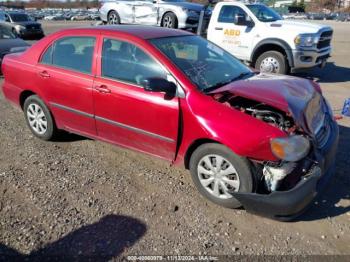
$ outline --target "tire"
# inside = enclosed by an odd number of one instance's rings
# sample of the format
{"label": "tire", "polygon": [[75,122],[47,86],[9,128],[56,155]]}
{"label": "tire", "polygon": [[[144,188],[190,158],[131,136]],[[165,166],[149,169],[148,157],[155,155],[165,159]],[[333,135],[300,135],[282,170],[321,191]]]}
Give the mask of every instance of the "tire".
{"label": "tire", "polygon": [[[34,135],[39,138],[46,141],[51,140],[57,136],[58,131],[51,113],[43,101],[36,95],[32,95],[25,100],[23,108],[26,122],[29,128]],[[37,116],[36,125],[35,122],[35,116]],[[44,127],[46,122],[46,128]]]}
{"label": "tire", "polygon": [[115,11],[113,10],[108,13],[107,23],[111,25],[115,25],[120,24],[120,19],[119,14]]}
{"label": "tire", "polygon": [[254,67],[258,70],[262,72],[268,73],[287,74],[289,71],[289,69],[286,57],[281,53],[277,51],[267,51],[259,56],[257,59]]}
{"label": "tire", "polygon": [[[209,200],[217,204],[227,208],[237,208],[241,207],[240,202],[232,196],[228,191],[248,192],[253,192],[254,184],[253,174],[249,162],[245,159],[237,155],[224,145],[213,143],[208,143],[200,146],[194,151],[191,157],[189,166],[193,182],[200,193]],[[220,160],[220,156],[223,160],[221,162],[221,171],[227,170],[227,175],[222,175],[225,173],[220,173],[222,178],[224,176],[225,182],[219,177],[218,173],[214,174],[214,172],[209,170],[215,170],[216,166],[216,162],[214,159]],[[215,184],[219,184],[218,189],[219,195],[214,194]],[[209,160],[212,165],[213,169],[207,167],[206,160]],[[207,186],[203,185],[199,177],[208,184]],[[230,191],[225,190],[222,184]],[[226,182],[229,180],[232,185],[231,185]],[[214,181],[209,184],[210,180]],[[211,175],[207,175],[210,171]]]}
{"label": "tire", "polygon": [[178,22],[177,18],[175,14],[171,12],[168,12],[163,16],[162,21],[161,23],[162,27],[171,28],[178,28]]}

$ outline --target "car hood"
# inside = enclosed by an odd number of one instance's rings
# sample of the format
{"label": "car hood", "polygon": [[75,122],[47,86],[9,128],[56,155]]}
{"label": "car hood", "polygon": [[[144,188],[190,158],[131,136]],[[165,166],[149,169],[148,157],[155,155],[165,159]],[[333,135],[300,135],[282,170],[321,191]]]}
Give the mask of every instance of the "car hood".
{"label": "car hood", "polygon": [[162,2],[162,4],[167,5],[169,5],[181,7],[191,10],[198,11],[199,13],[202,9],[203,11],[204,6],[200,4],[195,3],[183,2]]}
{"label": "car hood", "polygon": [[[328,26],[324,25],[311,23],[307,22],[298,21],[282,20],[278,20],[280,21],[270,22],[266,24],[270,27],[278,28],[284,31],[293,32],[298,33],[296,34],[311,33],[316,33],[322,29],[327,29],[332,30],[332,28]],[[275,26],[278,25],[278,27]]]}
{"label": "car hood", "polygon": [[23,40],[19,38],[14,38],[16,39],[0,39],[0,57],[3,57],[5,54],[10,53],[10,50],[17,47],[25,47],[30,45],[24,41]]}
{"label": "car hood", "polygon": [[259,74],[245,80],[235,81],[212,92],[209,94],[230,93],[233,95],[242,97],[260,102],[276,108],[285,112],[291,115],[299,126],[308,133],[314,134],[319,124],[318,122],[323,117],[319,114],[324,111],[324,101],[320,92],[316,88],[314,83],[308,80],[294,77],[268,74]]}

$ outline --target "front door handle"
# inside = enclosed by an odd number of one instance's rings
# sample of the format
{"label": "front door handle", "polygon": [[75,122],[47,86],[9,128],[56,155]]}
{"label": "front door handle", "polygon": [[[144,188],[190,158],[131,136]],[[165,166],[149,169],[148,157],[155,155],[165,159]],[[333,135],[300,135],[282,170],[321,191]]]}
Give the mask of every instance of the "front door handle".
{"label": "front door handle", "polygon": [[215,27],[215,30],[223,30],[223,28],[221,27]]}
{"label": "front door handle", "polygon": [[105,85],[101,85],[99,86],[95,86],[95,88],[98,92],[103,93],[111,93],[111,90]]}
{"label": "front door handle", "polygon": [[43,78],[49,78],[50,76],[50,74],[45,70],[40,72],[39,71],[39,76],[41,76]]}

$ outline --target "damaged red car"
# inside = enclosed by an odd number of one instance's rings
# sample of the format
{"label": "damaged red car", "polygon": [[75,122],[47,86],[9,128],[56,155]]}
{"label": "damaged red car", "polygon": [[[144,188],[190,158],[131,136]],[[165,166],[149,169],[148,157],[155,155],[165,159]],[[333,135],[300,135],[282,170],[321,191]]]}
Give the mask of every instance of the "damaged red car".
{"label": "damaged red car", "polygon": [[224,50],[200,37],[184,31],[153,27],[125,25],[121,26],[71,29],[55,33],[38,42],[25,52],[5,56],[2,68],[4,75],[3,91],[6,98],[22,109],[29,128],[35,136],[45,140],[53,139],[62,130],[101,140],[156,156],[189,169],[194,183],[201,194],[215,203],[230,208],[244,207],[248,211],[277,219],[288,220],[300,214],[307,208],[333,172],[338,139],[338,127],[332,116],[332,110],[323,96],[318,84],[308,80],[287,76],[260,74],[251,70]]}

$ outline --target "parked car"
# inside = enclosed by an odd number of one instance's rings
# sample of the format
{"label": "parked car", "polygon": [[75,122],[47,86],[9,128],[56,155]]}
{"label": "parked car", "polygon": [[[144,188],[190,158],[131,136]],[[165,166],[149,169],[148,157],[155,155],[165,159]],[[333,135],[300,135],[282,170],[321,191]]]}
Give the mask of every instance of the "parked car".
{"label": "parked car", "polygon": [[22,54],[5,56],[3,63],[4,80],[3,91],[6,98],[23,109],[27,124],[34,135],[44,140],[53,139],[61,129],[143,152],[165,159],[174,164],[182,165],[190,170],[194,184],[203,195],[215,203],[230,208],[236,208],[242,205],[249,211],[281,219],[289,219],[304,211],[331,174],[338,142],[338,127],[332,116],[332,110],[323,96],[319,85],[315,82],[305,79],[287,76],[255,73],[227,52],[201,37],[185,31],[157,27],[124,25],[64,30],[50,35]]}
{"label": "parked car", "polygon": [[3,58],[6,54],[24,51],[25,50],[29,47],[29,44],[27,43],[23,40],[17,37],[12,31],[12,27],[7,25],[6,23],[0,22],[0,65],[1,65]]}
{"label": "parked car", "polygon": [[13,33],[17,34],[19,37],[24,38],[35,38],[39,39],[43,37],[44,36],[44,32],[42,28],[40,23],[37,22],[32,19],[25,13],[15,11],[5,12],[5,22],[12,26]]}
{"label": "parked car", "polygon": [[325,18],[325,14],[323,13],[308,13],[307,15],[307,19],[314,20],[324,20]]}
{"label": "parked car", "polygon": [[337,14],[335,19],[338,21],[345,22],[350,21],[350,14],[348,13],[339,13]]}
{"label": "parked car", "polygon": [[[203,5],[195,3],[190,3],[183,0],[158,0],[153,2],[147,0],[135,1],[127,0],[125,1],[107,1],[102,4],[100,11],[101,20],[110,24],[119,24],[123,23],[130,24],[157,25],[170,28],[196,28],[198,25],[200,11],[205,8]],[[206,13],[206,17],[210,16],[210,10],[208,9]]]}

